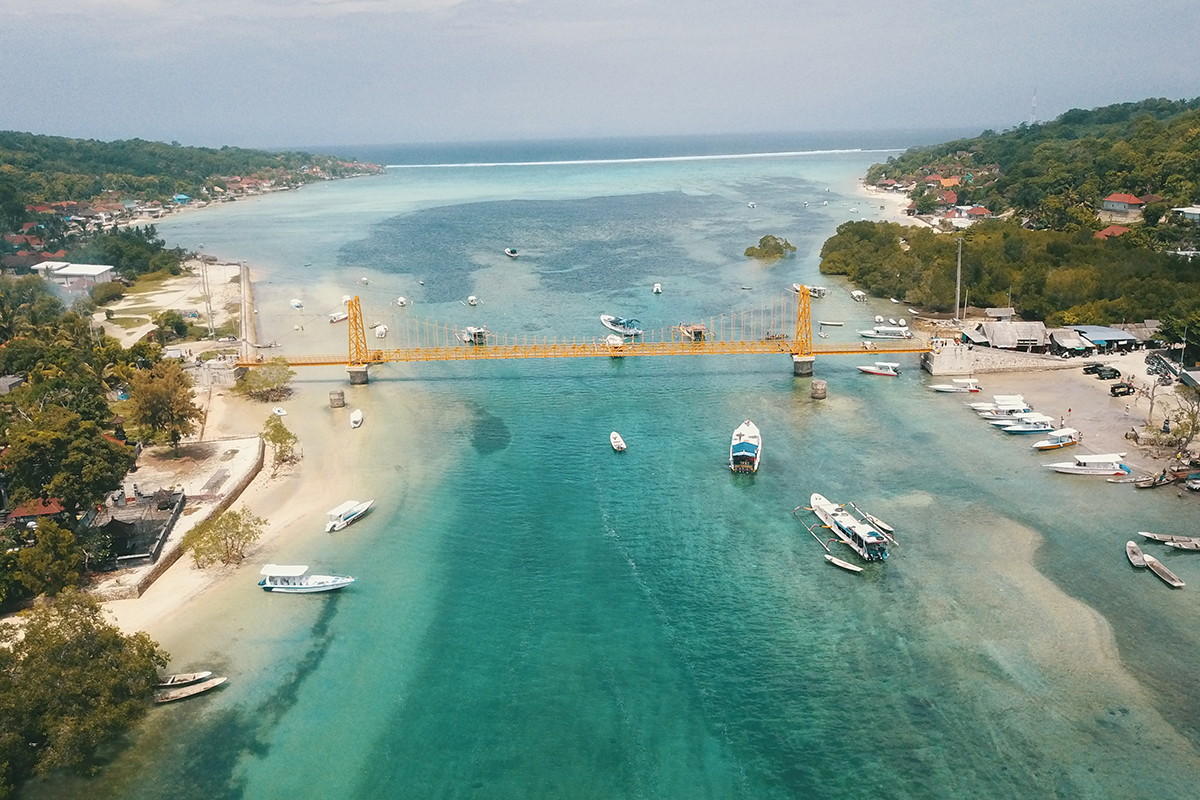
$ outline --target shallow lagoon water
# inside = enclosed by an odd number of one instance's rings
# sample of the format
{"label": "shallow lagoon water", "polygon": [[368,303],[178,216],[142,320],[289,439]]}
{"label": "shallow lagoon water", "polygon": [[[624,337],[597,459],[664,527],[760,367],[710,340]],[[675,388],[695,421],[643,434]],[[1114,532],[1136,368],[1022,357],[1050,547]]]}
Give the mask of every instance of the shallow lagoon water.
{"label": "shallow lagoon water", "polygon": [[[1191,585],[1179,593],[1128,567],[1121,545],[1139,529],[1184,530],[1196,514],[1193,500],[1045,473],[1027,445],[982,426],[954,397],[929,394],[912,355],[895,381],[859,375],[852,356],[818,360],[830,399],[814,402],[784,356],[394,365],[373,370],[371,387],[352,389],[371,425],[360,480],[381,501],[378,512],[339,538],[302,534],[279,544],[275,561],[337,565],[361,581],[336,597],[274,598],[254,588],[249,564],[166,642],[179,663],[214,663],[233,678],[220,695],[156,711],[97,780],[39,783],[30,795],[153,798],[290,797],[1195,797],[1200,786],[1195,656],[1200,556],[1168,553],[1164,560]],[[599,337],[598,313],[638,316],[652,328],[759,304],[796,280],[834,287],[813,314],[848,321],[835,340],[895,306],[852,304],[842,285],[816,277],[817,250],[855,201],[848,188],[879,154],[842,153],[766,159],[396,171],[188,214],[159,226],[170,242],[252,264],[263,338],[278,338],[290,352],[340,352],[345,330],[322,322],[344,293],[361,293],[367,320],[402,324],[405,314],[513,333]],[[901,545],[858,577],[826,565],[821,547],[791,514],[813,492],[856,502],[897,526]],[[747,417],[764,431],[764,458],[757,476],[732,476],[726,465],[730,432]],[[800,248],[796,257],[767,269],[739,255],[765,232],[785,236]],[[295,403],[316,410],[343,379],[336,369],[301,374]],[[630,449],[616,455],[606,439],[619,429]],[[388,305],[400,293],[417,300],[409,310]],[[307,317],[287,305],[296,295],[306,299]]]}

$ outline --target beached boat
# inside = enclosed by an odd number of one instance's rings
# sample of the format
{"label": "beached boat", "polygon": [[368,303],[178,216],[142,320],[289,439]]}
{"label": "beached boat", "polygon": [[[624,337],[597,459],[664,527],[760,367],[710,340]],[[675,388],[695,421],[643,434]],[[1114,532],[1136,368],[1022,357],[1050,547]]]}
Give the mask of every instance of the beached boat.
{"label": "beached boat", "polygon": [[1152,476],[1138,479],[1133,482],[1135,487],[1143,489],[1150,488],[1155,488],[1166,485],[1173,484],[1176,479],[1175,475],[1166,470]]}
{"label": "beached boat", "polygon": [[166,703],[194,696],[210,690],[227,682],[228,677],[215,677],[204,681],[154,694],[154,703]]}
{"label": "beached boat", "polygon": [[849,563],[830,554],[824,554],[824,558],[830,563],[843,569],[857,574],[863,572],[863,567]]}
{"label": "beached boat", "polygon": [[658,294],[662,294],[662,288],[661,283],[655,283],[652,288],[652,293]]}
{"label": "beached boat", "polygon": [[1184,487],[1190,491],[1200,491],[1200,473],[1187,473],[1184,479]]}
{"label": "beached boat", "polygon": [[957,378],[952,380],[952,384],[937,384],[931,385],[927,388],[937,392],[948,393],[977,393],[981,391],[978,380],[974,378]]}
{"label": "beached boat", "polygon": [[314,593],[337,590],[356,582],[355,578],[347,576],[309,575],[307,565],[281,565],[267,564],[259,573],[264,576],[257,584],[268,592],[303,594]]}
{"label": "beached boat", "polygon": [[895,340],[911,339],[914,336],[907,326],[893,325],[885,325],[875,324],[871,330],[859,330],[858,332],[861,337],[870,339]]}
{"label": "beached boat", "polygon": [[288,412],[283,408],[277,406],[272,409],[272,413],[277,416],[281,417],[286,416]]}
{"label": "beached boat", "polygon": [[1033,448],[1040,451],[1045,451],[1057,449],[1073,445],[1079,442],[1080,438],[1080,434],[1076,429],[1070,428],[1061,428],[1051,432],[1050,436],[1046,439],[1040,440],[1032,445]]}
{"label": "beached boat", "polygon": [[1163,534],[1140,531],[1139,535],[1152,540],[1165,543],[1174,542],[1200,542],[1200,537],[1194,537],[1177,535]]}
{"label": "beached boat", "polygon": [[515,258],[519,256],[518,251],[514,248],[504,248],[504,254],[511,258]]}
{"label": "beached boat", "polygon": [[1164,543],[1166,546],[1181,550],[1200,551],[1200,541],[1172,541]]}
{"label": "beached boat", "polygon": [[364,416],[361,409],[355,409],[350,416],[350,426],[355,429],[361,427],[364,421]]}
{"label": "beached boat", "polygon": [[989,409],[977,411],[980,418],[989,421],[998,421],[1002,422],[1014,420],[1020,416],[1034,413],[1031,407],[1025,404],[1015,404],[1013,405],[999,405]]}
{"label": "beached boat", "polygon": [[1131,564],[1136,567],[1148,567],[1140,547],[1132,540],[1128,540],[1125,547],[1127,556]]}
{"label": "beached boat", "polygon": [[626,450],[627,448],[626,444],[618,432],[612,431],[610,434],[610,443],[613,449],[618,452]]}
{"label": "beached boat", "polygon": [[1061,462],[1042,465],[1060,473],[1084,475],[1128,475],[1131,471],[1129,467],[1123,463],[1124,453],[1111,453],[1113,454],[1076,455],[1073,462]]}
{"label": "beached boat", "polygon": [[465,343],[479,345],[485,345],[487,342],[488,330],[486,326],[466,326],[460,334],[460,337]]}
{"label": "beached boat", "polygon": [[347,320],[349,316],[349,314],[345,312],[335,312],[328,315],[329,317],[329,322],[332,324]]}
{"label": "beached boat", "polygon": [[213,673],[210,671],[202,671],[200,672],[184,673],[165,676],[160,676],[160,679],[156,686],[162,688],[171,688],[184,686],[196,683],[211,677]]}
{"label": "beached boat", "polygon": [[1018,416],[1010,425],[1000,426],[1000,430],[1008,434],[1020,435],[1031,434],[1041,434],[1051,432],[1055,429],[1057,421],[1051,417],[1041,414],[1031,413]]}
{"label": "beached boat", "polygon": [[622,318],[611,315],[600,315],[600,321],[604,326],[624,336],[631,337],[643,335],[642,329],[638,326],[641,324],[639,320],[632,318]]}
{"label": "beached boat", "polygon": [[1143,557],[1148,567],[1161,579],[1166,583],[1173,588],[1183,588],[1186,584],[1164,565],[1159,560],[1148,554],[1144,554]]}
{"label": "beached boat", "polygon": [[735,429],[732,436],[729,461],[732,472],[755,473],[759,466],[761,455],[761,434],[756,425],[750,420],[746,420]]}
{"label": "beached boat", "polygon": [[830,501],[820,494],[814,492],[810,499],[810,507],[824,525],[831,529],[838,539],[849,546],[862,558],[867,561],[881,561],[887,558],[887,548],[888,540],[884,533],[866,520],[856,517],[840,505]]}
{"label": "beached boat", "polygon": [[866,293],[860,290],[854,290],[850,292],[851,298],[856,302],[866,302],[867,298]]}
{"label": "beached boat", "polygon": [[327,523],[325,527],[325,532],[335,532],[343,529],[364,516],[373,505],[374,499],[366,501],[349,500],[344,502],[327,512]]}
{"label": "beached boat", "polygon": [[895,377],[899,375],[899,363],[893,362],[875,362],[874,366],[867,366],[857,365],[855,369],[868,374]]}
{"label": "beached boat", "polygon": [[292,299],[290,302],[291,307],[295,309],[300,310],[304,309],[304,302],[299,299]]}

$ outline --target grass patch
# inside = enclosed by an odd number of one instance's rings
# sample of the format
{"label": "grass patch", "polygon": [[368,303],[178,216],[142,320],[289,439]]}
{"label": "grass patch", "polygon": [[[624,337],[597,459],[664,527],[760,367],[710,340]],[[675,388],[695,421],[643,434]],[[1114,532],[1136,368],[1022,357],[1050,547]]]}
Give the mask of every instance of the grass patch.
{"label": "grass patch", "polygon": [[142,294],[151,292],[162,288],[162,286],[166,281],[179,276],[171,274],[168,270],[159,270],[159,271],[148,273],[139,277],[133,287],[127,288],[127,294]]}
{"label": "grass patch", "polygon": [[121,316],[106,320],[106,322],[115,324],[126,330],[130,330],[144,325],[150,322],[149,318],[141,317],[127,317]]}

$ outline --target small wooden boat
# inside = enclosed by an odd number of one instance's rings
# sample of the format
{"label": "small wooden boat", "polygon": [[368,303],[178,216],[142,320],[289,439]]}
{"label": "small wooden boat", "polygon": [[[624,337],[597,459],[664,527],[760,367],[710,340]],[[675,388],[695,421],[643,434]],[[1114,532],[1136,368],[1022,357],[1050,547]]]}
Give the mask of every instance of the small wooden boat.
{"label": "small wooden boat", "polygon": [[610,443],[613,449],[618,452],[626,450],[627,448],[626,444],[618,432],[612,431],[610,435]]}
{"label": "small wooden boat", "polygon": [[154,694],[155,703],[165,703],[183,699],[208,691],[226,682],[228,677],[215,677],[201,682]]}
{"label": "small wooden boat", "polygon": [[1138,532],[1143,537],[1164,543],[1171,542],[1200,542],[1200,537],[1194,537],[1146,532]]}
{"label": "small wooden boat", "polygon": [[1157,559],[1150,555],[1146,554],[1143,556],[1147,565],[1156,575],[1173,588],[1183,588],[1186,584]]}
{"label": "small wooden boat", "polygon": [[179,687],[195,683],[211,677],[213,673],[210,671],[203,671],[199,672],[174,674],[167,676],[160,676],[160,680],[157,686],[162,688]]}
{"label": "small wooden boat", "polygon": [[864,570],[861,566],[855,565],[840,559],[830,554],[825,554],[824,558],[830,563],[845,570],[855,573],[860,573]]}
{"label": "small wooden boat", "polygon": [[1187,550],[1200,551],[1200,541],[1173,541],[1171,542],[1165,542],[1166,546],[1182,550]]}
{"label": "small wooden boat", "polygon": [[1138,479],[1133,482],[1135,487],[1140,489],[1153,488],[1174,483],[1176,478],[1170,474],[1164,472],[1150,477]]}
{"label": "small wooden boat", "polygon": [[1129,560],[1134,567],[1139,567],[1143,568],[1147,566],[1144,556],[1136,542],[1129,540],[1126,544],[1126,553]]}

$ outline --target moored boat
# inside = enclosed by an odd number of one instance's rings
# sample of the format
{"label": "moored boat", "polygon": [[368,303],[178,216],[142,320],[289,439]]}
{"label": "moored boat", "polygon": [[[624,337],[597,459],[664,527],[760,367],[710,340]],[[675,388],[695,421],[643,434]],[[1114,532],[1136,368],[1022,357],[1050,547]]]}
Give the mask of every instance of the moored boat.
{"label": "moored boat", "polygon": [[199,672],[174,674],[167,676],[160,676],[160,681],[155,685],[162,688],[179,687],[199,682],[212,676],[212,671],[201,671]]}
{"label": "moored boat", "polygon": [[1144,556],[1136,542],[1129,540],[1126,544],[1126,553],[1129,560],[1133,566],[1143,568],[1147,566]]}
{"label": "moored boat", "polygon": [[1011,424],[999,427],[1004,432],[1010,434],[1031,434],[1053,432],[1057,421],[1046,415],[1031,413],[1017,417]]}
{"label": "moored boat", "polygon": [[1076,429],[1070,428],[1061,428],[1051,432],[1048,438],[1035,442],[1032,446],[1035,450],[1045,451],[1063,448],[1078,443],[1080,439],[1080,434]]}
{"label": "moored boat", "polygon": [[658,294],[662,294],[662,288],[661,283],[654,283],[652,289],[652,293]]}
{"label": "moored boat", "polygon": [[875,324],[871,330],[859,330],[860,337],[871,339],[880,339],[893,340],[910,339],[914,336],[907,326],[895,325],[896,326]]}
{"label": "moored boat", "polygon": [[329,322],[332,324],[347,320],[349,316],[349,314],[345,312],[335,312],[328,315],[329,317]]}
{"label": "moored boat", "polygon": [[755,473],[759,466],[761,455],[761,434],[756,425],[750,420],[746,420],[734,430],[731,442],[729,462],[732,472]]}
{"label": "moored boat", "polygon": [[350,416],[350,426],[354,429],[361,427],[364,420],[363,412],[359,409],[355,409]]}
{"label": "moored boat", "polygon": [[1172,541],[1164,543],[1166,546],[1181,550],[1200,551],[1200,541]]}
{"label": "moored boat", "polygon": [[1067,474],[1092,475],[1128,475],[1131,471],[1129,467],[1123,463],[1124,453],[1112,453],[1110,454],[1076,455],[1073,462],[1061,462],[1043,465],[1057,472]]}
{"label": "moored boat", "polygon": [[1163,534],[1140,531],[1139,535],[1152,540],[1165,543],[1174,542],[1195,542],[1200,543],[1200,537],[1193,537],[1177,535]]}
{"label": "moored boat", "polygon": [[991,421],[1012,421],[1021,416],[1033,413],[1032,408],[1025,404],[1016,404],[1012,405],[998,405],[991,409],[977,410],[978,415],[983,419]]}
{"label": "moored boat", "polygon": [[952,380],[952,384],[937,384],[931,385],[927,388],[937,392],[948,393],[977,393],[981,391],[978,380],[974,378],[957,378]]}
{"label": "moored boat", "polygon": [[899,363],[891,362],[875,362],[874,366],[856,366],[856,369],[864,373],[875,375],[890,376],[894,377],[899,375]]}
{"label": "moored boat", "polygon": [[1186,584],[1156,558],[1148,554],[1144,554],[1143,557],[1148,567],[1161,579],[1173,588],[1183,588]]}
{"label": "moored boat", "polygon": [[154,703],[165,703],[183,699],[208,691],[227,682],[228,677],[215,677],[204,681],[154,694]]}
{"label": "moored boat", "polygon": [[854,516],[840,505],[830,501],[820,494],[814,492],[810,499],[810,507],[824,525],[831,529],[838,539],[849,546],[862,558],[867,561],[884,561],[888,555],[887,549],[888,539],[880,530],[866,520]]}
{"label": "moored boat", "polygon": [[614,451],[620,452],[626,450],[627,446],[625,442],[618,432],[612,431],[610,434],[610,443]]}
{"label": "moored boat", "polygon": [[482,345],[486,344],[489,331],[486,326],[466,326],[460,334],[460,337],[465,343],[478,345]]}
{"label": "moored boat", "polygon": [[623,318],[605,314],[600,316],[600,320],[603,325],[611,330],[628,337],[639,336],[643,334],[642,329],[638,326],[641,324],[639,320],[632,318]]}
{"label": "moored boat", "polygon": [[510,258],[514,258],[518,257],[519,253],[515,248],[504,248],[504,254]]}
{"label": "moored boat", "polygon": [[373,505],[374,499],[367,501],[348,500],[327,512],[328,519],[325,528],[326,532],[339,531],[361,518]]}
{"label": "moored boat", "polygon": [[269,564],[264,566],[260,573],[264,578],[257,584],[268,592],[301,594],[299,593],[314,593],[337,590],[356,582],[356,578],[345,576],[309,575],[307,565],[279,565]]}

